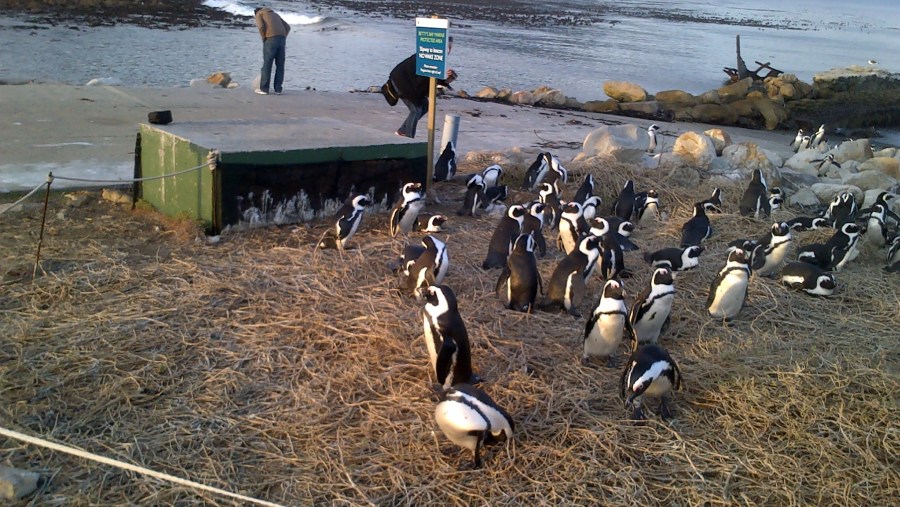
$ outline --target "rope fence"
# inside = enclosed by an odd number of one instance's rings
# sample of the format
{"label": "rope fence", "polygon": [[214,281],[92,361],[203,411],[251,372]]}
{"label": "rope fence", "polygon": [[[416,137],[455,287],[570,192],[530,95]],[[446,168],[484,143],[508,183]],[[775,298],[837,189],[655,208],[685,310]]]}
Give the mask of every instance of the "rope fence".
{"label": "rope fence", "polygon": [[0,217],[5,213],[14,209],[26,200],[36,193],[45,185],[49,185],[49,181],[45,181],[40,184],[21,198],[7,208],[0,210]]}

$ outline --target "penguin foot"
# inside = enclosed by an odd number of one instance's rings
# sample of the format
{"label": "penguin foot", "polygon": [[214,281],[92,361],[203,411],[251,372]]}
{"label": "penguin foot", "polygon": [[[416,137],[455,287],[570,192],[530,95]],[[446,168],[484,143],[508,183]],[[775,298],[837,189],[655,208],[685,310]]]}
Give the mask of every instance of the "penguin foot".
{"label": "penguin foot", "polygon": [[637,421],[641,421],[645,420],[645,416],[644,416],[642,407],[640,406],[636,406],[633,411],[632,418],[632,420]]}
{"label": "penguin foot", "polygon": [[667,421],[672,418],[672,413],[665,398],[662,398],[660,405],[660,415],[663,420]]}
{"label": "penguin foot", "polygon": [[594,366],[589,356],[582,356],[579,362],[581,366],[586,367],[592,367]]}
{"label": "penguin foot", "polygon": [[568,309],[568,313],[576,319],[580,319],[582,315],[581,314],[577,309],[573,308],[569,310]]}
{"label": "penguin foot", "polygon": [[607,359],[606,363],[606,367],[611,368],[617,368],[618,366],[618,360],[613,356],[608,356]]}

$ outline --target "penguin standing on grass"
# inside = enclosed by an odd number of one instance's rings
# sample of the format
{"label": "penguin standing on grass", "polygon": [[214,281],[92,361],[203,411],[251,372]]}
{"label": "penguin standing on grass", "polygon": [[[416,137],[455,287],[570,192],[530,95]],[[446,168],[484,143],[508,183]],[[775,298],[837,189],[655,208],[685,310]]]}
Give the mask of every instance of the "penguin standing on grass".
{"label": "penguin standing on grass", "polygon": [[680,246],[683,248],[690,246],[701,246],[702,242],[710,237],[713,231],[708,217],[702,204],[695,204],[692,218],[683,224],[682,229],[682,233]]}
{"label": "penguin standing on grass", "polygon": [[634,339],[634,332],[628,318],[628,311],[624,300],[625,292],[622,283],[617,280],[611,279],[605,282],[600,298],[585,326],[582,341],[582,364],[587,365],[592,357],[605,359],[609,367],[615,367],[613,356],[616,352],[623,339],[623,335],[627,334],[630,339]]}
{"label": "penguin standing on grass", "polygon": [[435,419],[440,429],[449,440],[458,446],[471,450],[473,454],[472,468],[482,467],[481,452],[484,446],[498,442],[507,441],[513,437],[515,425],[512,417],[481,389],[466,383],[460,383],[443,392],[440,400],[435,409]]}
{"label": "penguin standing on grass", "polygon": [[633,407],[632,419],[637,420],[644,419],[642,401],[645,396],[660,397],[660,415],[663,420],[671,419],[672,414],[668,404],[669,394],[674,390],[682,390],[682,380],[681,373],[676,363],[665,349],[655,344],[648,344],[636,348],[632,353],[627,363],[620,380],[620,392],[625,401],[625,408]]}
{"label": "penguin standing on grass", "polygon": [[475,217],[475,213],[477,209],[482,208],[485,203],[485,194],[486,186],[482,177],[480,174],[473,174],[468,179],[466,185],[467,189],[464,197],[462,207],[457,211],[457,215]]}
{"label": "penguin standing on grass", "polygon": [[449,141],[442,152],[435,164],[433,174],[433,181],[437,182],[448,181],[452,180],[455,176],[457,171],[457,164],[455,148],[452,141]]}
{"label": "penguin standing on grass", "polygon": [[668,323],[675,294],[674,279],[672,271],[667,268],[657,268],[654,272],[650,284],[639,295],[632,305],[629,315],[629,320],[634,330],[635,335],[639,344],[652,343],[657,343],[663,326]]}
{"label": "penguin standing on grass", "polygon": [[659,197],[658,192],[654,189],[647,191],[645,196],[639,201],[636,200],[637,214],[636,222],[640,225],[645,225],[654,219],[658,222],[662,221],[661,213],[659,207]]}
{"label": "penguin standing on grass", "polygon": [[390,217],[390,231],[392,236],[396,236],[399,234],[408,234],[412,229],[417,219],[418,215],[424,207],[425,190],[422,184],[415,182],[404,184],[401,190],[400,197],[393,206]]}
{"label": "penguin standing on grass", "polygon": [[617,198],[612,205],[611,213],[627,221],[630,221],[635,211],[635,193],[633,180],[627,180]]}
{"label": "penguin standing on grass", "polygon": [[543,229],[546,207],[543,203],[537,202],[532,202],[528,208],[528,213],[524,216],[521,234],[532,234],[535,244],[534,251],[541,257],[546,256],[546,241],[543,233]]}
{"label": "penguin standing on grass", "polygon": [[506,215],[501,218],[496,227],[490,241],[487,255],[482,264],[483,269],[501,268],[506,265],[506,261],[510,251],[513,241],[517,238],[521,231],[525,215],[529,212],[521,205],[513,205],[508,208]]}
{"label": "penguin standing on grass", "polygon": [[505,283],[507,287],[504,300],[505,305],[509,309],[530,313],[535,303],[539,292],[543,292],[542,283],[534,252],[535,244],[532,234],[519,235],[507,260],[507,264],[501,273],[496,284],[495,291],[499,294],[502,287]]}
{"label": "penguin standing on grass", "polygon": [[547,222],[550,229],[557,229],[561,218],[562,206],[557,192],[554,186],[548,183],[542,183],[539,187],[539,201],[546,206],[545,210],[545,214],[549,215]]}
{"label": "penguin standing on grass", "polygon": [[437,383],[441,384],[445,389],[460,383],[478,384],[480,380],[473,372],[469,339],[466,328],[458,309],[457,299],[454,292],[446,285],[432,286],[416,290],[426,303],[423,312],[423,323],[425,340],[432,366],[436,374]]}
{"label": "penguin standing on grass", "polygon": [[354,235],[357,231],[362,219],[366,206],[370,206],[373,203],[364,195],[356,195],[346,203],[343,206],[335,215],[336,221],[334,227],[331,231],[319,244],[319,248],[338,248],[342,250],[346,248],[348,242]]}
{"label": "penguin standing on grass", "polygon": [[758,250],[754,250],[754,256],[752,260],[752,267],[758,276],[765,277],[774,277],[777,273],[779,268],[789,252],[792,242],[791,230],[786,223],[782,222],[773,224],[770,232],[763,237],[758,243],[764,248]]}
{"label": "penguin standing on grass", "polygon": [[719,272],[710,287],[706,305],[709,315],[714,318],[722,319],[727,322],[736,317],[745,304],[751,270],[750,265],[750,254],[741,249],[735,249],[729,253],[726,265]]}
{"label": "penguin standing on grass", "polygon": [[540,306],[542,310],[563,309],[578,319],[581,315],[577,308],[583,300],[585,291],[585,282],[592,272],[600,255],[600,238],[595,236],[587,236],[581,240],[577,249],[562,259],[553,272],[547,290],[547,294]]}
{"label": "penguin standing on grass", "polygon": [[704,200],[699,203],[703,205],[704,209],[707,213],[723,213],[721,194],[721,188],[715,188],[709,198]]}
{"label": "penguin standing on grass", "polygon": [[574,202],[569,202],[563,206],[561,216],[559,223],[559,230],[557,238],[557,248],[564,253],[568,255],[576,249],[583,231],[580,224],[583,222],[582,208],[580,203]]}
{"label": "penguin standing on grass", "polygon": [[581,185],[576,192],[572,200],[576,202],[584,204],[585,201],[590,197],[595,195],[595,185],[593,177],[591,173],[587,173]]}
{"label": "penguin standing on grass", "polygon": [[538,155],[536,159],[529,167],[526,171],[522,189],[527,190],[534,191],[550,170],[551,159],[552,155],[548,152],[545,152]]}
{"label": "penguin standing on grass", "polygon": [[[446,244],[433,236],[429,235],[422,239],[421,244],[424,248],[419,255],[412,259],[405,259],[404,272],[407,277],[405,282],[407,292],[415,295],[417,290],[432,285],[440,285],[449,269],[449,257]],[[415,250],[405,250],[403,255],[414,255]]]}
{"label": "penguin standing on grass", "polygon": [[762,216],[768,218],[771,213],[771,208],[769,202],[769,192],[763,172],[759,169],[753,169],[751,180],[744,192],[739,207],[739,212],[741,216],[748,216],[753,215],[757,220]]}

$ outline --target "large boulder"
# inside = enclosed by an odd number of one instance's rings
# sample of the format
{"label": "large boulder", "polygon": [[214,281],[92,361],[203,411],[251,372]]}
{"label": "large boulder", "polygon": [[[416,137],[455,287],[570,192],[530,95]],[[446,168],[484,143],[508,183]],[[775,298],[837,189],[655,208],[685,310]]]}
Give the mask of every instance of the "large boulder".
{"label": "large boulder", "polygon": [[510,95],[509,100],[510,103],[524,105],[534,105],[534,97],[532,92],[525,90],[521,90],[515,92]]}
{"label": "large boulder", "polygon": [[781,182],[780,186],[784,189],[795,194],[804,189],[808,189],[813,185],[820,182],[820,179],[815,175],[802,172],[799,172],[783,168],[780,170],[781,178]]}
{"label": "large boulder", "polygon": [[475,95],[476,97],[486,99],[497,99],[499,95],[499,91],[495,88],[488,86],[478,91]]}
{"label": "large boulder", "polygon": [[787,198],[787,203],[791,206],[814,207],[822,204],[816,194],[809,188],[800,188]]}
{"label": "large boulder", "polygon": [[229,72],[216,72],[207,77],[207,83],[225,88],[227,88],[232,79]]}
{"label": "large boulder", "polygon": [[818,176],[818,161],[823,159],[823,154],[815,150],[801,150],[801,151],[791,156],[788,160],[784,162],[783,167],[814,176]]}
{"label": "large boulder", "polygon": [[698,97],[700,104],[721,104],[722,100],[717,91],[718,90],[710,90],[703,93]]}
{"label": "large boulder", "polygon": [[621,112],[626,112],[637,113],[638,115],[651,116],[656,115],[659,111],[659,103],[656,101],[642,101],[638,102],[623,102],[619,104]]}
{"label": "large boulder", "polygon": [[729,134],[725,130],[718,128],[715,128],[704,131],[704,134],[712,140],[715,147],[716,153],[717,156],[721,156],[723,152],[724,148],[732,144],[732,140]]}
{"label": "large boulder", "polygon": [[736,123],[739,117],[736,111],[727,105],[713,104],[708,104],[704,103],[693,107],[676,111],[676,120],[718,124],[732,125]]}
{"label": "large boulder", "polygon": [[658,92],[654,96],[655,100],[661,103],[668,108],[677,108],[692,107],[698,103],[698,99],[690,93],[679,90],[667,90]]}
{"label": "large boulder", "polygon": [[900,160],[890,157],[873,157],[861,163],[858,168],[859,173],[871,170],[879,171],[888,176],[894,179],[900,179]]}
{"label": "large boulder", "polygon": [[850,160],[854,160],[861,162],[873,158],[873,153],[870,141],[869,139],[856,139],[858,140],[845,141],[828,152],[834,156],[835,161],[841,164]]}
{"label": "large boulder", "polygon": [[717,94],[723,102],[729,102],[745,98],[753,83],[753,77],[748,77],[738,81],[721,87],[717,90]]}
{"label": "large boulder", "polygon": [[633,163],[640,163],[649,145],[649,140],[646,130],[632,124],[620,125],[602,126],[588,134],[583,143],[583,152],[588,156],[611,158],[624,162]]}
{"label": "large boulder", "polygon": [[817,183],[810,186],[810,190],[814,192],[821,202],[826,203],[831,202],[835,196],[842,192],[847,191],[852,193],[857,203],[861,202],[864,196],[863,191],[859,188],[855,186],[845,184],[823,183]]}
{"label": "large boulder", "polygon": [[623,81],[608,81],[603,84],[604,93],[611,98],[620,102],[638,102],[647,100],[648,93],[641,86],[634,83]]}
{"label": "large boulder", "polygon": [[535,90],[533,95],[534,99],[534,104],[551,107],[562,107],[566,105],[567,99],[564,93],[556,89],[550,89],[548,90]]}
{"label": "large boulder", "polygon": [[779,124],[787,119],[787,113],[785,109],[774,102],[766,98],[752,100],[754,108],[763,119],[763,126],[768,130],[774,130]]}
{"label": "large boulder", "polygon": [[602,101],[588,101],[583,104],[582,109],[588,112],[603,113],[615,113],[619,112],[620,108],[619,102],[612,99]]}
{"label": "large boulder", "polygon": [[723,150],[722,157],[728,164],[728,165],[741,171],[744,175],[748,176],[752,171],[757,169],[762,170],[770,186],[779,186],[781,178],[780,169],[782,163],[781,158],[776,154],[768,150],[763,149],[754,143],[750,142],[745,142],[730,145]]}
{"label": "large boulder", "polygon": [[685,132],[676,139],[673,148],[673,153],[679,156],[685,165],[692,167],[707,169],[716,157],[716,150],[712,139],[705,135],[692,132]]}
{"label": "large boulder", "polygon": [[842,180],[842,183],[855,186],[864,191],[875,189],[879,189],[890,188],[897,184],[897,180],[876,169],[863,171],[851,174]]}

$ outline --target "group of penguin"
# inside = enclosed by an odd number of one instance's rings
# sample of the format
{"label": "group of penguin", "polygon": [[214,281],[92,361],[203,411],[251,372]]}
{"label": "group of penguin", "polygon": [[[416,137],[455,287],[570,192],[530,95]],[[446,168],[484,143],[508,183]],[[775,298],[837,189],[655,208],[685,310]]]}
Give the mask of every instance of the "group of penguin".
{"label": "group of penguin", "polygon": [[[538,155],[525,174],[522,191],[536,192],[535,200],[504,206],[510,193],[507,185],[501,185],[503,167],[494,164],[468,177],[458,216],[476,216],[493,208],[505,209],[494,230],[481,268],[501,270],[494,288],[507,308],[515,311],[564,310],[577,319],[587,283],[595,271],[604,281],[600,296],[583,326],[581,361],[587,365],[596,357],[615,367],[614,355],[627,338],[632,350],[620,377],[620,392],[634,419],[643,419],[642,400],[647,396],[660,398],[659,413],[664,420],[672,416],[667,402],[671,392],[682,388],[682,373],[669,353],[658,342],[671,313],[677,274],[697,267],[706,240],[714,234],[708,214],[725,212],[719,188],[709,198],[694,204],[692,217],[682,225],[680,245],[646,253],[642,258],[654,269],[650,282],[628,309],[622,279],[633,275],[624,264],[624,252],[640,249],[629,239],[636,227],[661,218],[659,194],[653,189],[636,193],[633,180],[627,181],[610,207],[603,208],[592,175],[588,173],[570,201],[562,201],[562,189],[569,181],[568,172],[554,155],[547,152]],[[483,380],[474,373],[468,334],[453,290],[443,283],[450,264],[447,245],[431,233],[441,232],[447,216],[425,213],[425,187],[419,182],[404,183],[390,213],[389,230],[394,237],[417,231],[427,233],[420,241],[407,244],[390,268],[399,274],[400,289],[423,303],[422,323],[431,366],[439,385],[440,399],[435,408],[435,421],[450,441],[473,452],[473,467],[480,467],[483,446],[513,437],[514,419],[478,385]],[[730,242],[727,259],[710,286],[706,307],[711,317],[727,321],[736,317],[744,305],[751,274],[774,276],[788,255],[793,232],[832,227],[837,231],[826,243],[802,246],[796,262],[788,262],[781,271],[782,284],[812,295],[830,296],[836,287],[833,274],[858,255],[859,219],[865,220],[867,234],[882,234],[890,265],[900,258],[900,235],[889,233],[888,219],[898,220],[887,203],[894,195],[884,192],[868,210],[858,210],[851,193],[841,193],[821,215],[776,222],[760,240],[742,239]],[[778,188],[768,189],[762,170],[755,170],[739,204],[740,215],[766,219],[781,203],[784,195]],[[350,197],[319,246],[344,248],[358,229],[366,206],[372,202],[364,195]],[[562,259],[556,264],[545,291],[536,259],[547,254],[544,231],[555,231]],[[437,161],[433,180],[452,181],[457,173],[452,142]]]}

